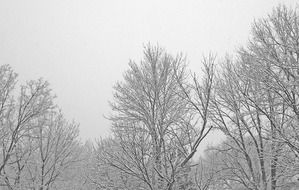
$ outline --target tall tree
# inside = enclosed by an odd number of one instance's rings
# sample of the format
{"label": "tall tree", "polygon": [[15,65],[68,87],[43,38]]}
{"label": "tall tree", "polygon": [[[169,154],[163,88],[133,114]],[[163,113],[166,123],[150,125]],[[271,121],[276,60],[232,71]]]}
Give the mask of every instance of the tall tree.
{"label": "tall tree", "polygon": [[271,162],[271,189],[275,189],[277,181],[276,177],[278,157],[281,153],[280,150],[284,143],[288,146],[298,155],[299,139],[297,125],[299,120],[298,103],[298,97],[299,93],[298,88],[299,70],[299,53],[298,51],[299,45],[298,41],[299,37],[299,28],[298,13],[296,9],[289,9],[285,6],[277,6],[268,18],[259,20],[253,24],[252,35],[253,37],[248,46],[240,51],[240,57],[244,65],[244,70],[247,74],[247,78],[258,83],[260,90],[265,96],[266,105],[255,104],[256,109],[270,121],[270,127],[268,131],[268,135],[271,140],[271,152],[273,159]]}
{"label": "tall tree", "polygon": [[[139,65],[133,62],[129,63],[130,69],[124,73],[124,82],[118,82],[115,86],[114,100],[111,104],[113,113],[110,119],[112,121],[114,138],[113,139],[116,151],[105,151],[101,155],[100,159],[106,164],[115,168],[127,175],[142,183],[143,188],[156,190],[157,189],[173,189],[180,185],[178,181],[179,177],[188,171],[188,162],[195,153],[195,148],[200,141],[196,137],[198,133],[204,133],[193,126],[195,123],[194,106],[193,108],[182,90],[182,84],[186,84],[185,60],[182,55],[172,56],[159,47],[154,47],[149,45],[145,47],[144,54],[144,58]],[[201,139],[206,135],[202,134]]]}
{"label": "tall tree", "polygon": [[292,167],[299,164],[297,159],[298,151],[298,142],[297,129],[295,125],[298,121],[297,113],[298,101],[298,51],[298,16],[295,10],[289,10],[284,6],[278,6],[267,19],[263,19],[254,23],[252,37],[248,46],[240,49],[235,59],[227,58],[224,63],[216,82],[215,89],[215,96],[213,96],[210,117],[216,127],[224,132],[228,140],[221,146],[217,148],[218,154],[223,156],[222,164],[226,177],[245,188],[250,189],[274,190],[281,187],[285,184],[284,177],[296,173]]}

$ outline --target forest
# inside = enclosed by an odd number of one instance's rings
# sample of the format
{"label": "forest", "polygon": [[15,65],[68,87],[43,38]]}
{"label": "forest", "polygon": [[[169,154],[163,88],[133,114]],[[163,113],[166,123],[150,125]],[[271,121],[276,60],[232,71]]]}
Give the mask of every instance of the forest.
{"label": "forest", "polygon": [[[224,57],[218,57],[212,53],[202,57],[201,71],[191,71],[188,66],[188,58],[180,52],[174,56],[158,45],[144,45],[143,58],[138,62],[130,61],[121,81],[115,83],[113,90],[113,98],[110,102],[111,111],[107,118],[111,124],[112,136],[94,141],[80,141],[79,125],[74,121],[68,121],[59,106],[55,102],[55,94],[48,82],[42,79],[34,80],[19,85],[18,74],[8,65],[0,65],[0,189],[7,190],[299,190],[299,23],[298,7],[287,7],[279,4],[267,17],[255,20],[251,27],[251,33],[246,44]],[[221,132],[224,137],[220,144],[207,147],[198,157],[199,145],[214,132]]]}

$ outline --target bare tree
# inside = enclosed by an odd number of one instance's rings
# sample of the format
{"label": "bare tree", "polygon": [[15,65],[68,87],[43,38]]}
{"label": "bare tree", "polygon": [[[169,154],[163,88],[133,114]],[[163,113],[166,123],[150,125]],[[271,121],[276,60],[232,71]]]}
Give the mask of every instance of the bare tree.
{"label": "bare tree", "polygon": [[[248,69],[247,68],[248,77],[253,81],[258,81],[260,84],[260,88],[268,92],[269,104],[276,105],[274,106],[280,105],[280,110],[271,109],[269,111],[260,106],[258,107],[267,117],[273,124],[273,129],[272,133],[276,133],[285,143],[298,153],[298,131],[295,125],[297,125],[299,117],[298,106],[298,97],[299,93],[298,88],[298,82],[299,70],[298,62],[299,58],[298,45],[299,30],[298,9],[289,9],[285,6],[278,6],[267,19],[262,19],[254,23],[252,33],[253,37],[249,44],[248,48],[241,49],[240,53],[242,60]],[[273,116],[274,115],[280,116],[284,115],[282,123],[283,122],[284,127],[278,127],[277,122]]]}
{"label": "bare tree", "polygon": [[40,119],[36,124],[38,126],[34,132],[34,137],[37,148],[31,158],[30,163],[28,163],[26,170],[25,177],[27,184],[30,188],[34,188],[40,190],[48,190],[56,187],[59,181],[68,181],[65,175],[70,168],[79,161],[80,156],[79,143],[77,139],[78,135],[78,125],[74,123],[70,123],[64,119],[63,115],[59,112],[53,112]]}
{"label": "bare tree", "polygon": [[[216,127],[222,131],[231,142],[226,145],[229,147],[223,147],[228,151],[220,150],[218,151],[223,152],[232,158],[228,159],[230,164],[226,163],[227,167],[231,169],[234,179],[239,181],[245,187],[249,189],[267,189],[267,182],[264,163],[265,157],[264,150],[265,142],[262,136],[263,132],[261,127],[262,125],[261,119],[258,112],[248,104],[247,100],[242,93],[246,88],[248,91],[247,83],[243,83],[243,80],[239,78],[237,69],[230,59],[227,59],[222,68],[223,72],[217,79],[215,89],[215,96],[213,97],[210,115],[210,117]],[[251,150],[253,147],[258,154],[260,167],[256,168],[254,164],[255,157]],[[255,146],[248,146],[251,142]],[[257,93],[253,89],[251,93]],[[260,174],[263,176],[258,177]]]}
{"label": "bare tree", "polygon": [[298,120],[298,38],[298,15],[296,10],[288,9],[284,6],[278,6],[268,18],[254,23],[252,37],[248,47],[240,50],[236,59],[227,58],[217,78],[209,108],[209,117],[215,127],[223,131],[229,141],[217,148],[217,152],[224,158],[220,163],[224,166],[223,171],[227,179],[248,189],[269,189],[274,190],[278,188],[283,188],[285,177],[293,175],[297,173],[296,169],[298,164],[298,132],[297,128]]}
{"label": "bare tree", "polygon": [[201,127],[196,127],[196,132],[194,137],[194,141],[190,148],[188,155],[180,165],[183,166],[193,157],[196,152],[198,147],[202,141],[210,132],[213,128],[213,126],[209,124],[209,120],[208,122],[211,100],[212,96],[213,96],[215,72],[215,66],[216,56],[211,54],[207,57],[203,57],[202,65],[203,67],[201,75],[203,76],[199,78],[197,74],[192,74],[191,78],[192,82],[190,82],[188,77],[181,77],[183,76],[187,76],[186,72],[184,67],[180,68],[181,65],[175,65],[175,75],[181,92],[180,93],[181,97],[187,102],[189,107],[194,113],[194,118]]}
{"label": "bare tree", "polygon": [[[285,6],[278,6],[268,18],[260,20],[254,23],[252,33],[253,37],[247,48],[241,49],[239,55],[244,66],[243,68],[247,78],[251,81],[259,84],[259,92],[264,95],[265,104],[259,104],[251,97],[247,96],[248,100],[254,104],[253,106],[269,121],[269,129],[266,131],[271,141],[271,153],[273,157],[271,164],[271,189],[275,189],[277,185],[277,172],[278,154],[280,156],[283,145],[288,145],[298,156],[298,146],[299,139],[297,125],[299,120],[298,113],[298,97],[299,93],[298,88],[298,58],[298,53],[299,44],[298,46],[299,28],[298,13],[296,9],[289,9]],[[298,163],[299,160],[294,161]]]}
{"label": "bare tree", "polygon": [[81,151],[79,141],[77,140],[78,132],[78,124],[66,122],[61,113],[57,111],[53,102],[54,97],[49,86],[48,82],[42,80],[30,81],[21,86],[20,94],[15,98],[16,93],[14,89],[16,82],[16,75],[8,65],[5,65],[0,67],[0,127],[1,132],[0,135],[0,182],[1,186],[10,189],[47,189],[54,188],[57,183],[53,183],[62,180],[66,180],[65,176],[66,172],[78,159]]}
{"label": "bare tree", "polygon": [[16,76],[8,66],[2,66],[1,69],[6,69],[6,72],[2,72],[8,76],[2,76],[4,87],[1,96],[2,98],[3,96],[1,122],[2,120],[1,130],[3,131],[3,135],[0,140],[1,140],[1,154],[0,171],[0,175],[4,180],[6,185],[10,187],[9,176],[6,172],[6,167],[9,162],[12,155],[14,154],[17,156],[15,151],[18,144],[22,138],[24,138],[33,127],[31,124],[48,112],[53,109],[53,96],[49,87],[48,83],[41,80],[28,82],[27,84],[21,87],[21,91],[18,100],[14,100],[12,95],[15,77]]}
{"label": "bare tree", "polygon": [[[143,188],[150,189],[173,189],[179,184],[175,182],[181,174],[188,172],[188,162],[194,154],[196,148],[205,134],[203,131],[198,131],[195,127],[194,108],[191,107],[180,86],[186,84],[181,81],[186,78],[185,67],[185,59],[180,55],[173,57],[158,47],[146,46],[144,53],[144,58],[140,65],[130,61],[130,69],[124,75],[124,82],[117,83],[115,87],[114,100],[111,104],[114,113],[110,118],[113,125],[114,141],[118,151],[114,152],[104,151],[105,153],[101,158],[106,164],[111,166],[145,184]],[[205,94],[201,94],[204,102]],[[195,140],[197,134],[202,135]]]}
{"label": "bare tree", "polygon": [[97,188],[102,189],[112,190],[116,188],[121,189],[127,190],[134,189],[147,189],[147,185],[144,182],[145,179],[139,179],[139,176],[142,176],[142,173],[131,163],[135,160],[130,160],[123,152],[119,144],[113,139],[109,138],[110,139],[105,139],[97,142],[97,146],[95,150],[95,158],[92,165],[92,172],[88,177],[89,181]]}
{"label": "bare tree", "polygon": [[208,150],[210,151],[205,151],[205,153],[204,157],[200,157],[196,164],[196,167],[193,168],[193,172],[192,176],[194,179],[194,188],[195,186],[197,190],[209,190],[220,189],[225,189],[225,184],[221,183],[220,177],[223,173],[222,169],[218,166],[218,158],[214,151]]}

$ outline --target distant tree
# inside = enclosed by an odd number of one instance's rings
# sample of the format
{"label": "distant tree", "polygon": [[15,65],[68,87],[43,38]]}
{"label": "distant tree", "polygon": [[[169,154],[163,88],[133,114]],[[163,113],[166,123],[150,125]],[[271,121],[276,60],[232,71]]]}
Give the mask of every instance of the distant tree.
{"label": "distant tree", "polygon": [[57,187],[58,181],[67,181],[68,177],[64,175],[71,169],[71,167],[79,162],[81,152],[79,142],[77,139],[78,135],[78,125],[74,123],[70,123],[64,119],[61,113],[51,113],[37,123],[38,127],[34,136],[37,147],[27,167],[26,174],[25,178],[30,188],[34,187],[38,190],[48,190],[56,187],[56,189],[62,189],[62,187]]}
{"label": "distant tree", "polygon": [[[109,138],[110,139],[105,139],[97,142],[94,160],[92,165],[92,169],[90,175],[88,176],[89,182],[93,184],[96,187],[100,189],[108,189],[106,190],[121,189],[127,190],[134,189],[146,189],[146,186],[142,180],[136,180],[136,177],[133,172],[129,173],[130,171],[128,167],[128,171],[121,169],[119,165],[129,165],[130,161],[122,151],[119,145],[113,139]],[[132,166],[131,171],[134,171],[134,168]]]}
{"label": "distant tree", "polygon": [[206,151],[204,157],[200,157],[192,171],[192,176],[194,185],[194,189],[201,190],[210,190],[225,189],[225,185],[221,184],[220,177],[221,176],[223,171],[221,169],[218,165],[217,155],[212,151]]}
{"label": "distant tree", "polygon": [[55,182],[57,188],[55,189],[64,190],[75,190],[96,189],[96,186],[92,183],[90,179],[96,167],[96,162],[94,162],[94,155],[95,155],[93,143],[89,140],[83,144],[78,146],[74,151],[77,156],[73,163],[65,170],[64,169],[60,177],[59,181]]}

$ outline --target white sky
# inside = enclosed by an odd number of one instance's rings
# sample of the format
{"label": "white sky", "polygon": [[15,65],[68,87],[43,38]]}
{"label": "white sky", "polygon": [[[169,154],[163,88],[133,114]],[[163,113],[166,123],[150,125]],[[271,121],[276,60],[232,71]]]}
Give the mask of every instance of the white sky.
{"label": "white sky", "polygon": [[107,102],[112,99],[112,87],[115,82],[122,79],[122,73],[128,68],[127,64],[130,58],[138,62],[142,55],[143,45],[150,42],[161,46],[172,53],[182,52],[186,54],[191,68],[195,72],[200,71],[200,62],[202,55],[211,51],[216,53],[220,56],[232,52],[239,46],[245,44],[249,36],[250,26],[254,18],[261,18],[270,13],[273,7],[281,3],[295,7],[297,0],[174,0],[85,0],[0,0],[0,64],[10,64],[19,75],[20,82],[41,77],[49,81],[53,90],[58,97],[56,102],[58,103],[69,120],[74,119],[80,123],[81,136],[83,139],[103,137],[109,135],[109,123],[102,115],[108,115],[110,109]]}

